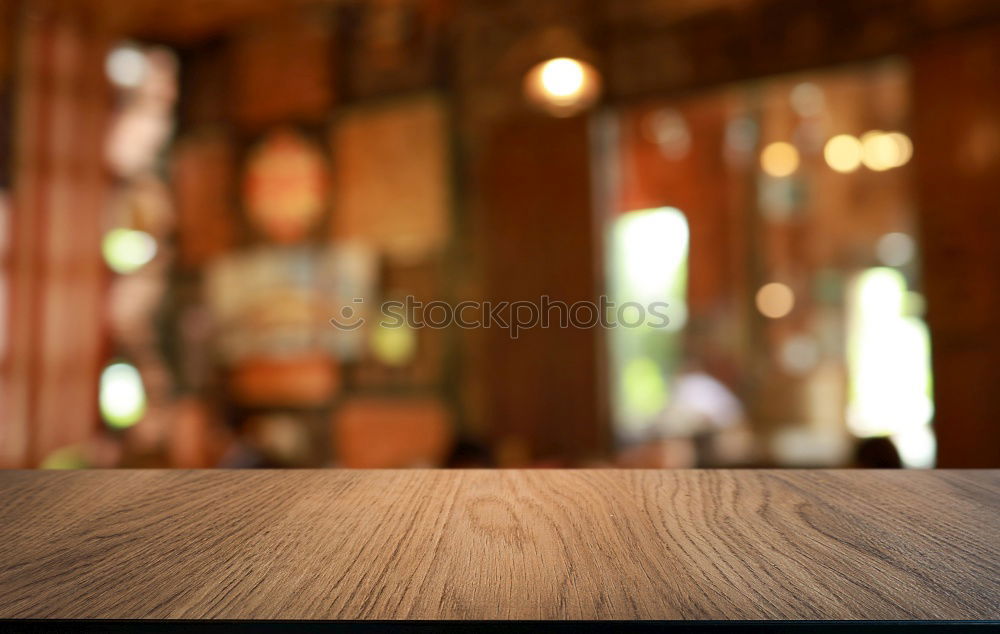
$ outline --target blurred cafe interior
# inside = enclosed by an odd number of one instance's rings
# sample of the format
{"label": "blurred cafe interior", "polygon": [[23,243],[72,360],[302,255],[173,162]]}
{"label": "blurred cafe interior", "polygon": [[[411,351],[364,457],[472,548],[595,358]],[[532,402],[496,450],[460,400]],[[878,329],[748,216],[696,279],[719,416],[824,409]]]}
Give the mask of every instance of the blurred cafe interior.
{"label": "blurred cafe interior", "polygon": [[[412,467],[1000,467],[1000,3],[990,0],[4,0],[0,5],[0,468]],[[495,324],[472,328],[432,316],[464,303],[540,302],[543,297],[573,308],[612,301],[622,324],[534,324],[515,333]],[[386,324],[378,315],[384,301],[423,301],[421,323]],[[652,325],[629,314],[665,302],[666,323]]]}

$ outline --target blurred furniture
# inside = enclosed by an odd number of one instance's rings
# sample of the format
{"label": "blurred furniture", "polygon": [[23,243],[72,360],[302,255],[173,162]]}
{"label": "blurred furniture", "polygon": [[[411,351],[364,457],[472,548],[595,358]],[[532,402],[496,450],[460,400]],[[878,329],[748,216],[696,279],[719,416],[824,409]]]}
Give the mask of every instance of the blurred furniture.
{"label": "blurred furniture", "polygon": [[296,471],[3,472],[0,482],[0,618],[95,619],[443,619],[1000,620],[1000,504],[1000,471],[501,471]]}
{"label": "blurred furniture", "polygon": [[339,386],[339,368],[330,358],[319,354],[312,354],[290,359],[271,359],[263,358],[246,361],[231,372],[230,387],[234,399],[241,404],[253,406],[279,405],[306,406],[318,406],[327,402]]}
{"label": "blurred furniture", "polygon": [[333,416],[331,437],[333,441],[332,453],[338,465],[350,468],[398,468],[442,466],[453,444],[453,434],[450,417],[445,405],[436,398],[425,396],[358,396],[345,401]]}

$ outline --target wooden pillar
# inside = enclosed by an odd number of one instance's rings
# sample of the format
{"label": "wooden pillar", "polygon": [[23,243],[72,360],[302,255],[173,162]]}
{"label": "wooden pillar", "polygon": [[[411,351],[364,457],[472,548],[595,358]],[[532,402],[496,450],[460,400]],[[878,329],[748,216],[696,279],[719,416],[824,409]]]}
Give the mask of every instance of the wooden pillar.
{"label": "wooden pillar", "polygon": [[918,211],[921,223],[928,316],[932,337],[939,467],[1000,467],[1000,330],[997,326],[1000,307],[1000,202],[997,192],[1000,173],[1000,85],[995,74],[1000,65],[1000,26],[994,26],[941,37],[920,48],[913,56],[913,133]]}
{"label": "wooden pillar", "polygon": [[[493,302],[538,301],[543,294],[571,305],[579,301],[596,302],[599,294],[598,256],[601,237],[596,230],[591,199],[590,154],[587,117],[560,119],[519,113],[498,123],[488,137],[478,175],[483,188],[483,260],[485,267],[485,297]],[[548,328],[533,328],[520,332],[517,340],[501,327],[494,327],[485,334],[484,376],[488,393],[487,415],[502,467],[559,457],[578,462],[602,455],[607,449],[608,427],[600,365],[603,332],[598,328],[560,328],[555,324]]]}
{"label": "wooden pillar", "polygon": [[55,449],[84,440],[92,434],[97,420],[97,378],[101,362],[104,270],[100,246],[106,176],[102,151],[108,100],[103,69],[105,42],[93,25],[70,7],[54,3],[22,3],[19,16],[16,73],[12,235],[10,258],[10,309],[7,389],[0,414],[0,467],[35,466]]}

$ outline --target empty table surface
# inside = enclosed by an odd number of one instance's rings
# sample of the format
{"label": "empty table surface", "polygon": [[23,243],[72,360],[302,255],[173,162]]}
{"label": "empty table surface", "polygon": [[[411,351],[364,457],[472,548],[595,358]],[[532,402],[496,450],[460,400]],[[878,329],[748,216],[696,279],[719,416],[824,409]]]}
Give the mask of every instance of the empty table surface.
{"label": "empty table surface", "polygon": [[0,472],[0,618],[449,619],[864,619],[1000,620],[1000,471],[553,471],[321,471],[154,471]]}

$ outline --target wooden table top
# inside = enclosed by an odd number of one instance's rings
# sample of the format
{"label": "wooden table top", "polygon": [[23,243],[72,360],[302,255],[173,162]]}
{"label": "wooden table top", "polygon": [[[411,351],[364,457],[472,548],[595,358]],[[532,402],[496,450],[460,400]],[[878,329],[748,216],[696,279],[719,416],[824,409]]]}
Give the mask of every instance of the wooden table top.
{"label": "wooden table top", "polygon": [[0,472],[0,618],[428,619],[869,619],[1000,620],[1000,471],[354,471],[151,471]]}

